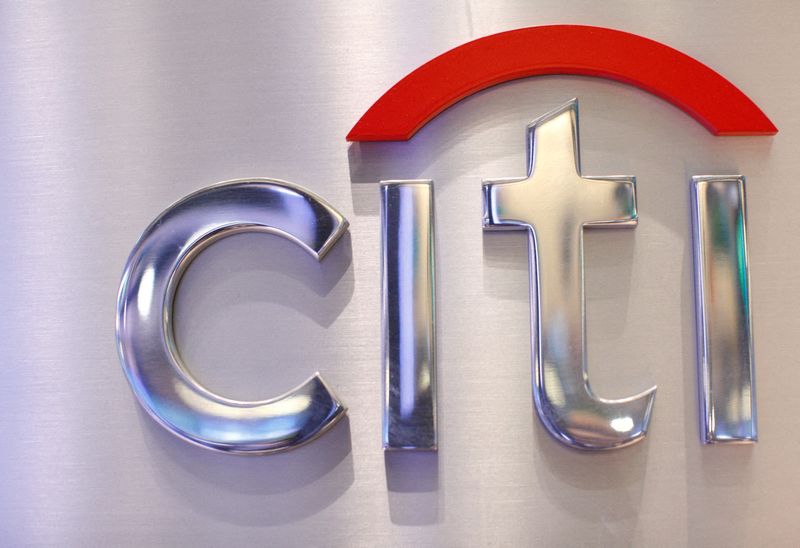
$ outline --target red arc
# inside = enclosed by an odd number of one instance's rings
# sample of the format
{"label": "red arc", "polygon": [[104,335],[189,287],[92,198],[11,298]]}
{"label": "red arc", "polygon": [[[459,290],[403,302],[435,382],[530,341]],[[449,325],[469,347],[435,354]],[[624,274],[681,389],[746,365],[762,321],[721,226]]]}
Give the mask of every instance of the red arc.
{"label": "red arc", "polygon": [[422,127],[441,112],[460,100],[488,87],[511,80],[532,76],[562,74],[591,76],[620,81],[640,88],[667,100],[691,115],[715,135],[774,135],[778,130],[753,101],[722,76],[693,58],[659,42],[621,31],[599,27],[572,25],[554,25],[518,29],[487,36],[459,46],[433,59],[410,73],[391,88],[367,110],[347,136],[347,141],[407,141]]}

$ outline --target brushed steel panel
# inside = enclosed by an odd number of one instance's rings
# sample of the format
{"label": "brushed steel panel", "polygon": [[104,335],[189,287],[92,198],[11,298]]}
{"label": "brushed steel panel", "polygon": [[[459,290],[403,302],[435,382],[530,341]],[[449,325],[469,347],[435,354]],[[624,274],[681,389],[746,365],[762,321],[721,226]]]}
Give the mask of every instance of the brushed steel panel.
{"label": "brushed steel panel", "polygon": [[[0,434],[0,538],[4,545],[178,545],[267,544],[275,546],[700,545],[788,545],[800,534],[795,514],[800,477],[796,472],[800,369],[791,366],[800,352],[800,246],[799,187],[790,176],[800,168],[800,111],[796,54],[800,46],[800,4],[788,2],[657,0],[646,5],[576,0],[403,2],[165,2],[5,2],[0,5],[0,257]],[[303,361],[314,364],[348,406],[349,418],[315,443],[283,455],[255,458],[211,454],[172,437],[139,410],[119,366],[114,339],[115,298],[125,260],[143,227],[173,201],[215,181],[258,176],[300,181],[351,220],[350,235],[335,246],[321,270],[295,246],[266,235],[237,235],[207,248],[186,272],[176,302],[176,341],[197,379],[224,396],[249,400],[284,391],[304,381],[306,370],[284,371],[280,364],[297,357],[295,336],[303,335]],[[646,443],[615,454],[577,455],[553,442],[534,417],[530,401],[528,271],[525,234],[482,234],[481,179],[520,174],[525,123],[577,95],[581,101],[583,166],[587,173],[636,173],[639,221],[635,234],[586,233],[587,349],[604,362],[592,369],[592,389],[612,399],[658,384],[657,414]],[[348,145],[343,138],[357,118],[389,85],[429,58],[472,38],[521,26],[559,22],[602,25],[650,36],[696,57],[742,87],[782,129],[775,138],[716,138],[668,103],[625,85],[578,77],[550,77],[512,82],[467,99],[436,118],[408,143]],[[695,173],[745,173],[748,177],[748,219],[754,334],[759,372],[759,446],[703,448],[698,442],[690,223],[685,181]],[[436,179],[437,271],[438,454],[386,461],[381,446],[379,180]],[[223,355],[232,366],[217,369]]]}

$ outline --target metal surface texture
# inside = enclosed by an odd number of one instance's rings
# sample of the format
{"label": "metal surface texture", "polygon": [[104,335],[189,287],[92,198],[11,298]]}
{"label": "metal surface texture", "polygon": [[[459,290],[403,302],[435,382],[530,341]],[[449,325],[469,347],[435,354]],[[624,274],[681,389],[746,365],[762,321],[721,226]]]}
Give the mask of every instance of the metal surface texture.
{"label": "metal surface texture", "polygon": [[[578,0],[308,1],[48,1],[0,2],[0,428],[0,546],[241,546],[357,548],[528,546],[792,546],[800,536],[798,493],[800,350],[800,187],[791,175],[800,172],[800,73],[795,69],[800,48],[800,2],[653,0],[647,3]],[[175,295],[173,325],[177,350],[194,377],[209,390],[235,400],[252,401],[287,392],[317,371],[347,405],[347,415],[315,442],[285,453],[244,458],[200,448],[172,435],[142,410],[121,369],[115,337],[116,301],[124,265],[143,229],[170,205],[214,181],[265,176],[299,183],[332,204],[351,224],[321,263],[287,238],[265,233],[237,233],[202,250],[185,271]],[[618,451],[577,452],[553,440],[532,409],[528,237],[525,231],[483,231],[481,181],[493,176],[525,176],[524,124],[573,97],[580,98],[583,172],[636,174],[638,224],[635,230],[584,230],[586,344],[592,390],[609,399],[625,398],[657,383],[658,395],[646,441]],[[427,61],[470,40],[515,28],[553,24],[599,25],[652,38],[694,57],[736,84],[781,130],[775,137],[715,137],[688,115],[651,94],[620,83],[577,76],[544,76],[508,82],[467,98],[438,115],[406,143],[348,143],[344,138],[362,114],[395,82]],[[697,361],[689,178],[704,173],[747,175],[748,245],[758,393],[758,444],[704,446],[698,436]],[[435,180],[437,420],[438,452],[382,451],[380,180]]]}
{"label": "metal surface texture", "polygon": [[635,180],[632,176],[586,177],[581,175],[577,100],[573,100],[531,123],[526,130],[528,174],[525,179],[484,181],[484,229],[526,229],[529,242],[533,397],[537,413],[548,431],[558,440],[577,449],[600,450],[624,447],[642,439],[646,434],[655,397],[656,386],[635,396],[617,400],[604,399],[595,395],[589,385],[586,352],[584,278],[584,228],[635,227],[637,222]]}
{"label": "metal surface texture", "polygon": [[227,181],[195,192],[170,207],[155,219],[136,244],[127,262],[120,287],[117,308],[117,341],[123,369],[139,402],[152,417],[174,434],[200,446],[231,453],[248,454],[270,453],[294,448],[314,440],[344,416],[345,408],[317,373],[300,386],[280,396],[268,400],[248,402],[229,399],[210,391],[194,378],[178,352],[173,329],[173,303],[181,277],[192,261],[203,249],[222,238],[246,231],[259,231],[277,234],[293,241],[319,261],[346,231],[348,223],[339,213],[317,196],[291,183],[266,179]]}
{"label": "metal surface texture", "polygon": [[382,181],[381,186],[382,321],[383,330],[384,405],[383,414],[383,448],[389,450],[437,450],[436,413],[435,308],[435,262],[433,192],[433,182],[428,180],[413,181]]}
{"label": "metal surface texture", "polygon": [[757,441],[757,417],[749,275],[744,177],[738,176],[693,176],[691,185],[697,326],[698,374],[702,439],[706,443],[745,443]]}

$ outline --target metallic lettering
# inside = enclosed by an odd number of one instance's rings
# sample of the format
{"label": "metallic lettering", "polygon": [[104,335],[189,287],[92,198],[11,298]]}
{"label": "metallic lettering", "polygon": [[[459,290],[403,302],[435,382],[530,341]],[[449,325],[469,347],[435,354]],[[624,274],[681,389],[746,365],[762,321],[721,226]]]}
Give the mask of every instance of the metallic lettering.
{"label": "metallic lettering", "polygon": [[619,400],[606,400],[595,395],[589,385],[586,360],[585,313],[583,263],[583,228],[628,228],[637,225],[634,177],[583,177],[580,172],[577,99],[572,101],[530,124],[527,130],[528,177],[521,179],[484,181],[484,229],[527,229],[529,237],[533,389],[535,407],[544,426],[556,439],[574,448],[591,450],[610,449],[628,445],[643,438],[648,428],[656,387],[651,388],[635,396]]}
{"label": "metallic lettering", "polygon": [[221,238],[244,231],[260,231],[274,233],[288,238],[319,260],[347,230],[347,221],[321,198],[291,183],[266,179],[230,181],[203,189],[186,197],[167,209],[146,229],[129,257],[120,286],[117,308],[117,343],[122,366],[137,399],[153,418],[177,436],[203,447],[233,453],[271,453],[292,448],[315,439],[345,415],[345,408],[317,373],[296,389],[273,399],[249,402],[231,400],[213,393],[195,380],[179,356],[174,339],[172,306],[177,286],[184,271],[201,250]]}
{"label": "metallic lettering", "polygon": [[436,380],[434,320],[435,310],[433,189],[431,181],[383,181],[381,187],[382,242],[383,359],[384,379],[383,447],[388,450],[437,450],[436,413]]}
{"label": "metallic lettering", "polygon": [[694,176],[691,185],[697,329],[698,371],[702,436],[705,443],[737,442],[742,443],[757,441],[756,406],[747,246],[744,177],[736,176]]}

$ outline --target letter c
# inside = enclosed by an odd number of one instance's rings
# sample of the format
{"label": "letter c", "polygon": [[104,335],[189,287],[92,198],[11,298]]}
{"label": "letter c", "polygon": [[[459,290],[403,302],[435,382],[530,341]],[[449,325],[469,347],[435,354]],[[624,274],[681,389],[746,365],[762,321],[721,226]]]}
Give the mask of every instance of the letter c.
{"label": "letter c", "polygon": [[135,396],[153,418],[177,436],[200,446],[229,453],[260,454],[286,450],[314,440],[344,416],[346,410],[317,372],[300,386],[283,395],[268,400],[245,402],[221,397],[199,384],[185,366],[177,350],[173,326],[173,303],[179,281],[189,264],[205,247],[226,236],[248,231],[262,231],[285,236],[320,261],[347,229],[347,220],[321,198],[291,183],[267,179],[229,181],[205,188],[182,199],[163,212],[145,231],[129,256],[119,290],[117,309],[117,344],[122,365]]}

